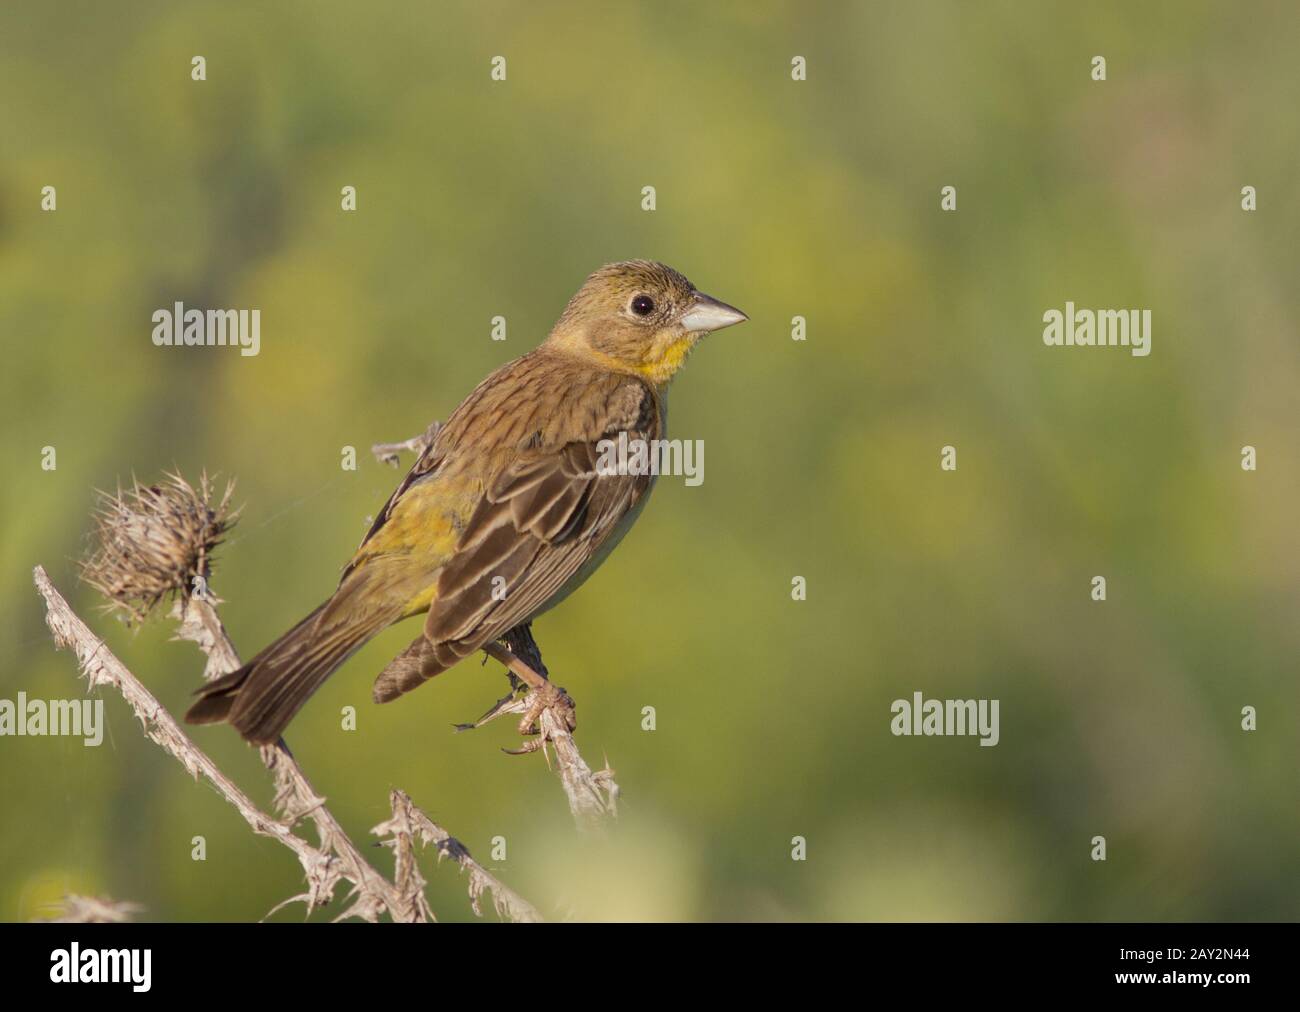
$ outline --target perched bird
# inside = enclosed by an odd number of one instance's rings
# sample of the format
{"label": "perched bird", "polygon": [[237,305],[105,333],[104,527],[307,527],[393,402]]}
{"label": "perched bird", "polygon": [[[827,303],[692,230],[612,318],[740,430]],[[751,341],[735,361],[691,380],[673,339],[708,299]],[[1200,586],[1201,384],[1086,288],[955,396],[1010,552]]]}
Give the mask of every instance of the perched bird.
{"label": "perched bird", "polygon": [[185,719],[192,723],[228,721],[251,743],[273,743],[310,695],[354,652],[385,627],[407,618],[427,613],[421,635],[379,675],[372,694],[376,702],[386,702],[416,687],[563,600],[607,557],[644,507],[655,475],[613,473],[597,465],[601,440],[665,438],[667,386],[703,335],[747,320],[746,314],[700,292],[680,273],[660,263],[635,260],[603,266],[587,278],[540,347],[492,372],[449,416],[378,514],[331,597],[242,668],[204,685]]}

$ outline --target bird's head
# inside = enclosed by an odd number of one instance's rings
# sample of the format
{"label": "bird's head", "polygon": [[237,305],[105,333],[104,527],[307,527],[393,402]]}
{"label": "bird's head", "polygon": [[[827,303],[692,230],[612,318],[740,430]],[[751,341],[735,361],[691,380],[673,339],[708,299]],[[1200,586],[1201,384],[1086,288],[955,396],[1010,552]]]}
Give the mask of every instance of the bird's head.
{"label": "bird's head", "polygon": [[698,291],[685,276],[661,263],[633,260],[605,265],[590,275],[569,303],[547,339],[549,343],[595,361],[608,368],[634,373],[658,386],[670,381],[696,343],[706,334],[747,320],[745,313]]}

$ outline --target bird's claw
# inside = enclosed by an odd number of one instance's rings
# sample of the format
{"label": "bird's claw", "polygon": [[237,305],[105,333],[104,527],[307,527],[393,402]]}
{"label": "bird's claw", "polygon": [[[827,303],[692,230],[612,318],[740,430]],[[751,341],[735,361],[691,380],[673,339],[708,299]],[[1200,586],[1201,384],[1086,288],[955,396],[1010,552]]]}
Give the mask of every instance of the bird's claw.
{"label": "bird's claw", "polygon": [[[540,733],[539,721],[543,711],[550,709],[563,719],[566,729],[572,731],[576,729],[576,705],[564,689],[548,681],[542,688],[530,692],[527,698],[528,705],[520,721],[518,728],[520,734],[526,736]],[[536,751],[536,747],[530,748],[526,744],[525,751]]]}
{"label": "bird's claw", "polygon": [[502,749],[503,753],[513,756],[521,756],[530,754],[539,751],[545,751],[546,745],[546,739],[539,737],[532,741],[525,742],[518,749]]}
{"label": "bird's claw", "polygon": [[[519,734],[526,736],[541,736],[540,718],[543,712],[549,709],[562,719],[565,728],[571,732],[576,728],[576,704],[563,688],[548,682],[542,687],[520,697],[515,689],[501,698],[476,721],[452,725],[456,731],[473,730],[507,714],[523,712],[518,727]],[[508,754],[526,755],[544,748],[546,738],[539,738],[515,750],[502,749]]]}

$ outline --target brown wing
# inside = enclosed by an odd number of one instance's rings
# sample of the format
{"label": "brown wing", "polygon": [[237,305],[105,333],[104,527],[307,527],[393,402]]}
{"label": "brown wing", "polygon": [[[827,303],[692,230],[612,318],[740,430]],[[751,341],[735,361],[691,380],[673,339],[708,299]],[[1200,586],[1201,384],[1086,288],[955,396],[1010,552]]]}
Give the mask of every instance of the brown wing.
{"label": "brown wing", "polygon": [[375,698],[381,701],[396,697],[532,617],[589,564],[596,564],[607,542],[650,488],[650,475],[600,473],[601,441],[626,433],[629,439],[654,439],[660,436],[660,412],[653,392],[638,381],[623,378],[611,385],[610,398],[577,429],[586,429],[589,437],[550,446],[523,447],[488,485],[469,520],[451,559],[441,568],[425,628],[424,644],[412,644],[414,655],[428,655],[428,661],[404,664],[376,683]]}
{"label": "brown wing", "polygon": [[[537,410],[544,400],[540,395],[553,379],[541,348],[499,368],[483,380],[462,402],[439,429],[434,439],[425,447],[372,522],[353,559],[343,572],[344,579],[365,555],[365,549],[389,522],[398,504],[413,486],[437,476],[449,458],[457,460],[461,471],[474,470],[465,466],[465,455],[487,461],[499,449],[498,442],[510,443],[518,440],[524,431],[531,431],[542,423]],[[531,406],[532,410],[517,411],[520,402]],[[508,411],[514,424],[502,425]]]}
{"label": "brown wing", "polygon": [[[597,472],[597,443],[570,443],[556,453],[520,462],[503,474],[501,482],[486,495],[472,517],[456,555],[440,572],[437,595],[426,625],[426,636],[434,643],[462,657],[532,616],[598,553],[604,542],[650,487],[649,475],[606,475]],[[629,433],[630,438],[649,438],[641,433]]]}

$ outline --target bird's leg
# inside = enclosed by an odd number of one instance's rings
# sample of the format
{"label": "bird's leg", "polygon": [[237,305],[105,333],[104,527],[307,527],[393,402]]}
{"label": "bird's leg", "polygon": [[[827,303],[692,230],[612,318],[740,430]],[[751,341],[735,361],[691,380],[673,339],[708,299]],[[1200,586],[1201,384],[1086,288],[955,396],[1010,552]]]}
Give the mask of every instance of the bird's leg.
{"label": "bird's leg", "polygon": [[[528,684],[512,670],[508,666],[505,673],[510,685],[510,690],[498,700],[476,721],[453,725],[457,731],[476,729],[504,715],[525,713],[532,708],[536,693],[520,694]],[[540,666],[543,674],[539,677],[545,678],[545,668],[540,663],[540,655],[534,642],[533,649],[535,659],[533,663],[522,662],[534,671]],[[484,664],[490,656],[494,656],[508,665],[511,661],[499,650],[488,651],[485,646]]]}
{"label": "bird's leg", "polygon": [[[520,733],[528,735],[537,733],[536,726],[543,711],[550,708],[562,719],[565,726],[572,731],[576,726],[575,705],[564,689],[549,681],[546,669],[529,625],[525,623],[507,632],[500,641],[484,645],[484,651],[503,664],[515,675],[529,686],[528,706],[519,724]],[[525,747],[523,751],[533,751],[541,747],[541,742]]]}
{"label": "bird's leg", "polygon": [[534,679],[549,680],[549,672],[542,659],[540,649],[531,633],[531,622],[525,622],[511,629],[499,640],[514,656],[522,662],[527,672],[515,672],[527,683],[534,686]]}

